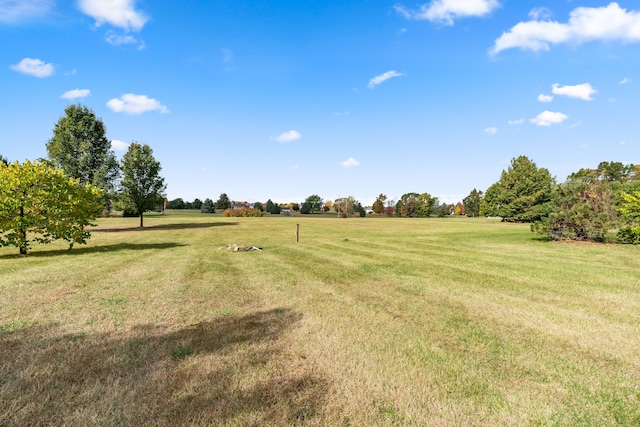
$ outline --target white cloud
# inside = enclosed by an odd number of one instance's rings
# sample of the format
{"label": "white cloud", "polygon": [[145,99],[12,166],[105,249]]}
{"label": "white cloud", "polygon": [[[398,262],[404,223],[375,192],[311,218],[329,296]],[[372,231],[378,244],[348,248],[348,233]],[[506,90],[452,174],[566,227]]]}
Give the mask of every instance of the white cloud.
{"label": "white cloud", "polygon": [[141,114],[145,112],[157,110],[161,113],[167,113],[169,112],[166,106],[162,105],[159,101],[153,98],[149,98],[145,95],[138,95],[131,93],[122,95],[120,98],[115,98],[108,101],[106,105],[112,110],[116,112],[123,112],[127,114]]}
{"label": "white cloud", "polygon": [[552,15],[552,13],[548,8],[544,7],[539,7],[532,9],[529,13],[529,17],[533,19],[534,20],[545,19],[549,19]]}
{"label": "white cloud", "polygon": [[90,90],[88,89],[73,89],[75,90],[70,90],[64,93],[60,98],[65,99],[71,100],[79,98],[83,98],[89,96],[90,94]]}
{"label": "white cloud", "polygon": [[550,95],[540,94],[537,99],[539,102],[548,103],[552,101],[554,97]]}
{"label": "white cloud", "polygon": [[567,43],[580,44],[595,40],[633,42],[640,42],[640,12],[626,10],[614,2],[605,7],[578,7],[571,12],[568,23],[546,20],[539,21],[535,19],[527,22],[520,22],[496,39],[490,53],[494,55],[506,49],[515,48],[534,51],[549,50],[552,45]]}
{"label": "white cloud", "polygon": [[274,141],[281,142],[281,143],[292,142],[298,140],[302,137],[301,133],[295,130],[291,130],[281,134],[276,137],[271,137],[270,139]]}
{"label": "white cloud", "polygon": [[526,119],[522,118],[521,119],[511,120],[508,121],[508,124],[511,125],[520,125],[524,123]]}
{"label": "white cloud", "polygon": [[134,37],[130,35],[122,35],[116,34],[111,31],[107,31],[106,41],[110,44],[116,46],[121,45],[134,44],[138,44],[138,49],[144,49],[145,43],[141,41]]}
{"label": "white cloud", "polygon": [[82,12],[90,16],[96,20],[96,26],[100,26],[106,23],[116,27],[121,28],[127,31],[140,31],[148,19],[141,11],[135,10],[135,0],[79,0],[78,6]]}
{"label": "white cloud", "polygon": [[360,162],[357,160],[351,157],[350,157],[345,161],[341,162],[340,165],[344,168],[348,168],[358,166],[360,165]]}
{"label": "white cloud", "polygon": [[36,18],[48,15],[51,11],[54,4],[53,0],[0,0],[0,22],[9,23],[15,23],[32,18]]}
{"label": "white cloud", "polygon": [[129,144],[123,141],[113,139],[115,140],[111,140],[111,148],[116,151],[124,151],[128,149],[129,145]]}
{"label": "white cloud", "polygon": [[557,124],[562,122],[568,118],[568,116],[560,112],[543,111],[534,118],[530,119],[530,123],[531,122],[539,126],[549,126],[553,124]]}
{"label": "white cloud", "polygon": [[619,83],[623,85],[626,84],[630,83],[633,81],[630,78],[624,77]]}
{"label": "white cloud", "polygon": [[370,89],[380,84],[389,79],[396,77],[400,77],[405,75],[404,73],[400,73],[394,70],[391,70],[375,77],[370,80],[368,86]]}
{"label": "white cloud", "polygon": [[54,66],[50,63],[46,63],[40,59],[34,58],[24,58],[17,64],[11,66],[12,70],[25,74],[40,78],[48,77],[54,74]]}
{"label": "white cloud", "polygon": [[428,4],[423,4],[418,11],[412,11],[398,5],[394,7],[396,11],[408,19],[425,20],[436,22],[446,25],[453,25],[455,20],[460,18],[485,16],[501,5],[497,0],[433,0]]}
{"label": "white cloud", "polygon": [[590,96],[598,92],[588,83],[581,84],[572,86],[559,86],[559,84],[552,84],[552,93],[569,97],[576,98],[589,101],[594,99]]}
{"label": "white cloud", "polygon": [[495,135],[497,132],[499,130],[495,127],[491,127],[484,129],[484,133],[488,135]]}

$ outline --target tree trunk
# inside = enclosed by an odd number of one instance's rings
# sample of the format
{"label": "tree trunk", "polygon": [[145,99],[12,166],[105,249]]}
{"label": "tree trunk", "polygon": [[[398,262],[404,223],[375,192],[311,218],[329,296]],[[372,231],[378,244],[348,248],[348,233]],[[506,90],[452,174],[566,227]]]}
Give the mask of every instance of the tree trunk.
{"label": "tree trunk", "polygon": [[143,228],[143,215],[141,212],[140,217],[140,228]]}
{"label": "tree trunk", "polygon": [[[20,227],[19,234],[20,238],[19,245],[19,252],[22,256],[27,254],[27,241],[26,230],[23,224],[21,229]],[[23,219],[25,214],[24,211],[24,206],[20,206],[20,213],[21,223],[24,224],[22,220]]]}

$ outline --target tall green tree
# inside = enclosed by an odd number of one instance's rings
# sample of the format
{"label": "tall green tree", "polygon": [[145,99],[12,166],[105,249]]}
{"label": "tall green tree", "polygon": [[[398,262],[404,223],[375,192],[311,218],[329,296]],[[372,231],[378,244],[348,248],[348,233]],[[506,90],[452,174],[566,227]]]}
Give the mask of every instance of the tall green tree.
{"label": "tall green tree", "polygon": [[69,242],[69,250],[76,243],[84,244],[91,234],[86,227],[91,225],[101,208],[101,190],[90,184],[81,184],[78,180],[64,175],[63,171],[45,163],[27,161],[21,165],[17,162],[9,165],[0,162],[0,246],[17,246],[21,254],[26,254],[32,243],[49,243],[60,238]]}
{"label": "tall green tree", "polygon": [[141,145],[134,142],[129,147],[122,159],[122,164],[123,178],[121,186],[121,195],[126,205],[131,208],[140,219],[140,227],[143,228],[143,216],[144,212],[151,210],[165,199],[163,195],[166,188],[164,180],[160,175],[161,167],[160,163],[153,157],[152,150],[147,144]]}
{"label": "tall green tree", "polygon": [[463,198],[463,202],[465,213],[468,216],[477,217],[480,213],[480,208],[483,196],[483,191],[478,191],[474,188],[467,197]]}
{"label": "tall green tree", "polygon": [[484,215],[501,217],[504,222],[533,222],[547,216],[549,212],[552,190],[555,184],[555,180],[546,168],[538,168],[535,163],[525,156],[521,156],[513,159],[508,169],[503,171],[499,181],[487,189],[481,205],[481,210]]}
{"label": "tall green tree", "polygon": [[226,193],[222,193],[216,203],[215,206],[216,209],[221,210],[230,209],[231,207],[231,201],[227,195]]}
{"label": "tall green tree", "polygon": [[438,200],[434,197],[427,193],[422,193],[417,196],[416,202],[415,215],[422,218],[429,217],[435,210]]}
{"label": "tall green tree", "polygon": [[313,194],[306,198],[301,207],[300,212],[304,214],[311,214],[316,211],[321,211],[323,203],[323,199],[319,195]]}
{"label": "tall green tree", "polygon": [[119,166],[111,147],[111,143],[106,136],[106,129],[101,119],[97,118],[94,112],[86,106],[78,105],[70,105],[64,110],[65,114],[56,123],[53,130],[53,137],[47,142],[46,147],[50,162],[55,166],[63,169],[66,175],[77,179],[82,183],[92,184],[103,190],[105,207],[110,210],[110,203],[115,194],[116,183],[119,177]]}

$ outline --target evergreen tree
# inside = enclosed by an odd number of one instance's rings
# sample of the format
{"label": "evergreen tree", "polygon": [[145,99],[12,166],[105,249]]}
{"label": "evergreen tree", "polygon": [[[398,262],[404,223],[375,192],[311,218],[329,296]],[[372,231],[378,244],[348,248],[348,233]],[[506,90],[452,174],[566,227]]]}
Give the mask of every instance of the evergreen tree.
{"label": "evergreen tree", "polygon": [[223,210],[230,209],[231,207],[231,202],[229,198],[226,193],[222,193],[216,203],[215,206],[216,209]]}

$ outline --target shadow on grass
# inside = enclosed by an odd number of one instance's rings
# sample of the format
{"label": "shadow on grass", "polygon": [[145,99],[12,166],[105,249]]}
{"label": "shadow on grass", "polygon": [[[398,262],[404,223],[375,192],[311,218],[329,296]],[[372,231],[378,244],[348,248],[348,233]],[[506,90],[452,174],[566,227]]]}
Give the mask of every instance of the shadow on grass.
{"label": "shadow on grass", "polygon": [[141,227],[101,228],[91,229],[91,233],[112,232],[141,231],[151,231],[174,230],[199,229],[221,226],[230,226],[237,225],[237,223],[225,222],[215,222],[213,223],[181,223],[161,224]]}
{"label": "shadow on grass", "polygon": [[301,318],[301,314],[288,309],[274,309],[240,317],[230,316],[193,325],[174,331],[158,325],[142,325],[127,331],[98,334],[64,334],[58,325],[22,327],[0,337],[0,425],[88,425],[209,425],[230,424],[253,425],[289,425],[321,419],[329,382],[288,345],[286,334]]}
{"label": "shadow on grass", "polygon": [[[120,243],[120,244],[93,246],[88,247],[77,245],[71,250],[65,249],[61,250],[41,251],[34,250],[33,247],[25,257],[38,257],[69,256],[80,255],[90,253],[95,253],[114,252],[126,250],[141,250],[164,249],[187,246],[186,244],[172,243]],[[10,254],[6,255],[0,255],[0,259],[24,258],[26,255],[14,254]]]}

